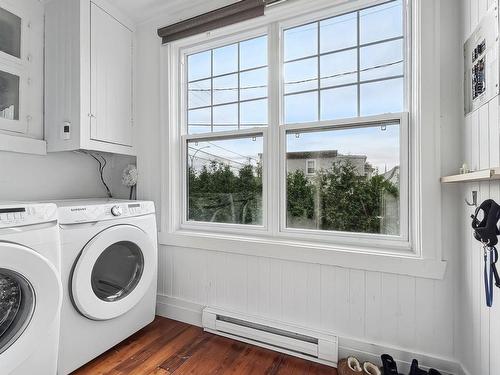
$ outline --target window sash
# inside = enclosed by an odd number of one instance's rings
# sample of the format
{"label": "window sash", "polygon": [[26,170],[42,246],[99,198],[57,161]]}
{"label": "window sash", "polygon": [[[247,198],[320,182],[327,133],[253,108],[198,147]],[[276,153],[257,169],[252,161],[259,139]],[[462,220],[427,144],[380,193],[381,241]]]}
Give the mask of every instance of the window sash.
{"label": "window sash", "polygon": [[[268,174],[269,169],[267,159],[268,159],[266,150],[268,144],[267,129],[263,128],[252,128],[240,130],[186,135],[181,135],[181,162],[182,184],[180,192],[182,196],[180,197],[182,218],[181,219],[181,228],[195,230],[204,230],[234,232],[262,232],[268,229]],[[262,161],[262,225],[246,224],[240,224],[213,222],[208,222],[189,220],[188,215],[188,198],[189,190],[187,178],[188,164],[188,145],[189,141],[224,140],[251,138],[253,136],[262,137],[263,142]]]}
{"label": "window sash", "polygon": [[[347,239],[359,240],[359,242],[369,244],[371,240],[385,240],[396,243],[408,242],[410,225],[409,221],[410,215],[410,185],[409,160],[410,156],[408,123],[409,119],[409,113],[403,112],[402,113],[390,114],[320,122],[315,124],[302,124],[284,125],[280,127],[280,164],[279,171],[280,181],[279,190],[280,194],[279,225],[279,231],[282,235],[294,238],[311,238],[321,241],[334,241],[343,242]],[[377,234],[373,233],[350,232],[310,229],[292,228],[287,226],[287,210],[286,179],[287,175],[286,158],[286,134],[291,131],[300,131],[305,132],[313,130],[321,130],[355,128],[365,127],[370,125],[399,122],[400,136],[399,142],[400,149],[400,235]]]}
{"label": "window sash", "polygon": [[[320,96],[321,92],[326,90],[345,87],[357,86],[357,109],[358,117],[361,117],[361,85],[365,84],[385,81],[393,79],[403,78],[403,112],[409,112],[409,92],[411,88],[409,80],[410,74],[410,65],[409,61],[410,53],[409,47],[410,33],[410,25],[408,21],[408,16],[405,10],[408,0],[402,0],[403,8],[403,35],[367,43],[361,43],[358,38],[357,45],[351,47],[321,53],[320,48],[319,39],[318,42],[318,53],[311,55],[285,61],[284,40],[284,32],[289,29],[315,23],[338,16],[363,10],[364,9],[390,2],[392,0],[385,0],[359,6],[354,9],[347,9],[343,11],[336,10],[334,6],[330,11],[318,12],[315,16],[307,15],[300,17],[296,17],[279,23],[279,29],[280,41],[279,45],[280,57],[279,61],[280,93],[280,125],[286,124],[285,117],[285,98],[288,96],[314,92],[318,92],[317,115],[317,121],[303,122],[309,124],[321,121],[321,100]],[[403,75],[399,75],[369,80],[362,80],[360,68],[360,52],[362,48],[397,40],[403,40]],[[321,57],[350,50],[357,50],[357,64],[356,81],[348,84],[335,85],[322,87],[321,80],[320,61]],[[285,93],[284,64],[309,59],[314,57],[318,58],[317,85],[314,89],[302,90],[290,93]],[[359,23],[360,21],[358,16],[358,37],[359,37]],[[318,30],[318,40],[320,35],[320,31]]]}

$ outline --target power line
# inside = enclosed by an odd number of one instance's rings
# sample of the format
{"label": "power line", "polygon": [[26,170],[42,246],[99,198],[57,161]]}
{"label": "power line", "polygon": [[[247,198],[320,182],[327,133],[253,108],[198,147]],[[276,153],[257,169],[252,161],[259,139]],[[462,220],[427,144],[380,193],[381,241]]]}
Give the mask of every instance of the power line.
{"label": "power line", "polygon": [[244,166],[250,165],[245,163],[244,163],[233,160],[228,158],[210,153],[201,149],[197,149],[193,147],[188,146],[189,149],[195,150],[199,150],[199,152],[216,158],[219,159],[225,160],[231,163],[234,163]]}
{"label": "power line", "polygon": [[[285,82],[285,85],[299,84],[317,80],[318,78],[324,80],[322,79],[327,79],[340,77],[348,75],[357,74],[358,70],[353,71],[345,72],[332,75],[307,79],[287,82]],[[403,60],[396,61],[367,68],[361,69],[358,71],[361,73],[376,69],[388,67],[399,64],[405,62]],[[238,90],[238,88],[222,88],[218,89],[190,89],[187,91],[194,92],[217,91],[231,91]],[[263,88],[267,88],[267,85],[259,85],[253,86],[241,87],[240,90],[251,89]]]}
{"label": "power line", "polygon": [[243,155],[231,150],[218,145],[211,142],[206,142],[209,144],[213,146],[228,152],[230,152],[234,154],[242,157],[248,160],[254,160],[258,162],[260,161],[254,157],[248,156]]}

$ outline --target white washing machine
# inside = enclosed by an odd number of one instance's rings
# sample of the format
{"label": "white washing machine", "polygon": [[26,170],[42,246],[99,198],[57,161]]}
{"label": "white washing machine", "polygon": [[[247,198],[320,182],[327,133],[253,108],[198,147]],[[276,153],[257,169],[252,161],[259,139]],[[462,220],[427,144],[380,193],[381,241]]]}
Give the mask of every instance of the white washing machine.
{"label": "white washing machine", "polygon": [[153,321],[155,314],[157,274],[157,234],[154,203],[145,201],[121,201],[105,199],[101,200],[55,201],[58,206],[62,252],[62,265],[61,270],[64,293],[62,310],[58,370],[59,374],[66,374],[80,367]]}
{"label": "white washing machine", "polygon": [[2,203],[0,207],[0,373],[15,375],[37,374],[56,375],[59,334],[59,321],[62,298],[62,286],[60,276],[60,251],[59,232],[57,222],[57,207],[52,204]]}

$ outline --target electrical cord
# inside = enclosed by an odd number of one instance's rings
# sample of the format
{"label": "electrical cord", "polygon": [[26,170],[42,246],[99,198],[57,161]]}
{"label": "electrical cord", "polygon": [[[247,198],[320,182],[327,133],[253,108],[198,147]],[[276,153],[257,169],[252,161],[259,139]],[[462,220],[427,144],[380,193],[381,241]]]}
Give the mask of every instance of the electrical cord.
{"label": "electrical cord", "polygon": [[103,172],[104,174],[104,168],[105,168],[107,164],[107,160],[101,154],[97,153],[95,154],[99,157],[97,157],[92,153],[83,150],[80,151],[87,155],[88,155],[94,159],[98,164],[98,169],[100,177],[100,179],[107,192],[108,197],[112,199],[112,194],[107,184],[104,179]]}

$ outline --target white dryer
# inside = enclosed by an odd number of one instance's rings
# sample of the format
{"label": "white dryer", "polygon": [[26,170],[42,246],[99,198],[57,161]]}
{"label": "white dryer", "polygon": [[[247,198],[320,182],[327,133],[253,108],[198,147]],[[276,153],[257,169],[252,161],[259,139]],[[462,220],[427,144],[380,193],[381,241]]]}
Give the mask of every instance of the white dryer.
{"label": "white dryer", "polygon": [[62,266],[61,270],[64,292],[62,312],[58,372],[62,375],[75,370],[153,321],[155,314],[157,274],[157,234],[154,203],[145,201],[121,201],[104,199],[102,200],[83,200],[54,202],[58,205],[62,251]]}
{"label": "white dryer", "polygon": [[56,375],[59,334],[59,321],[62,297],[62,286],[60,276],[60,246],[57,219],[57,207],[53,204],[1,203],[0,208],[0,373],[15,375],[37,374]]}

